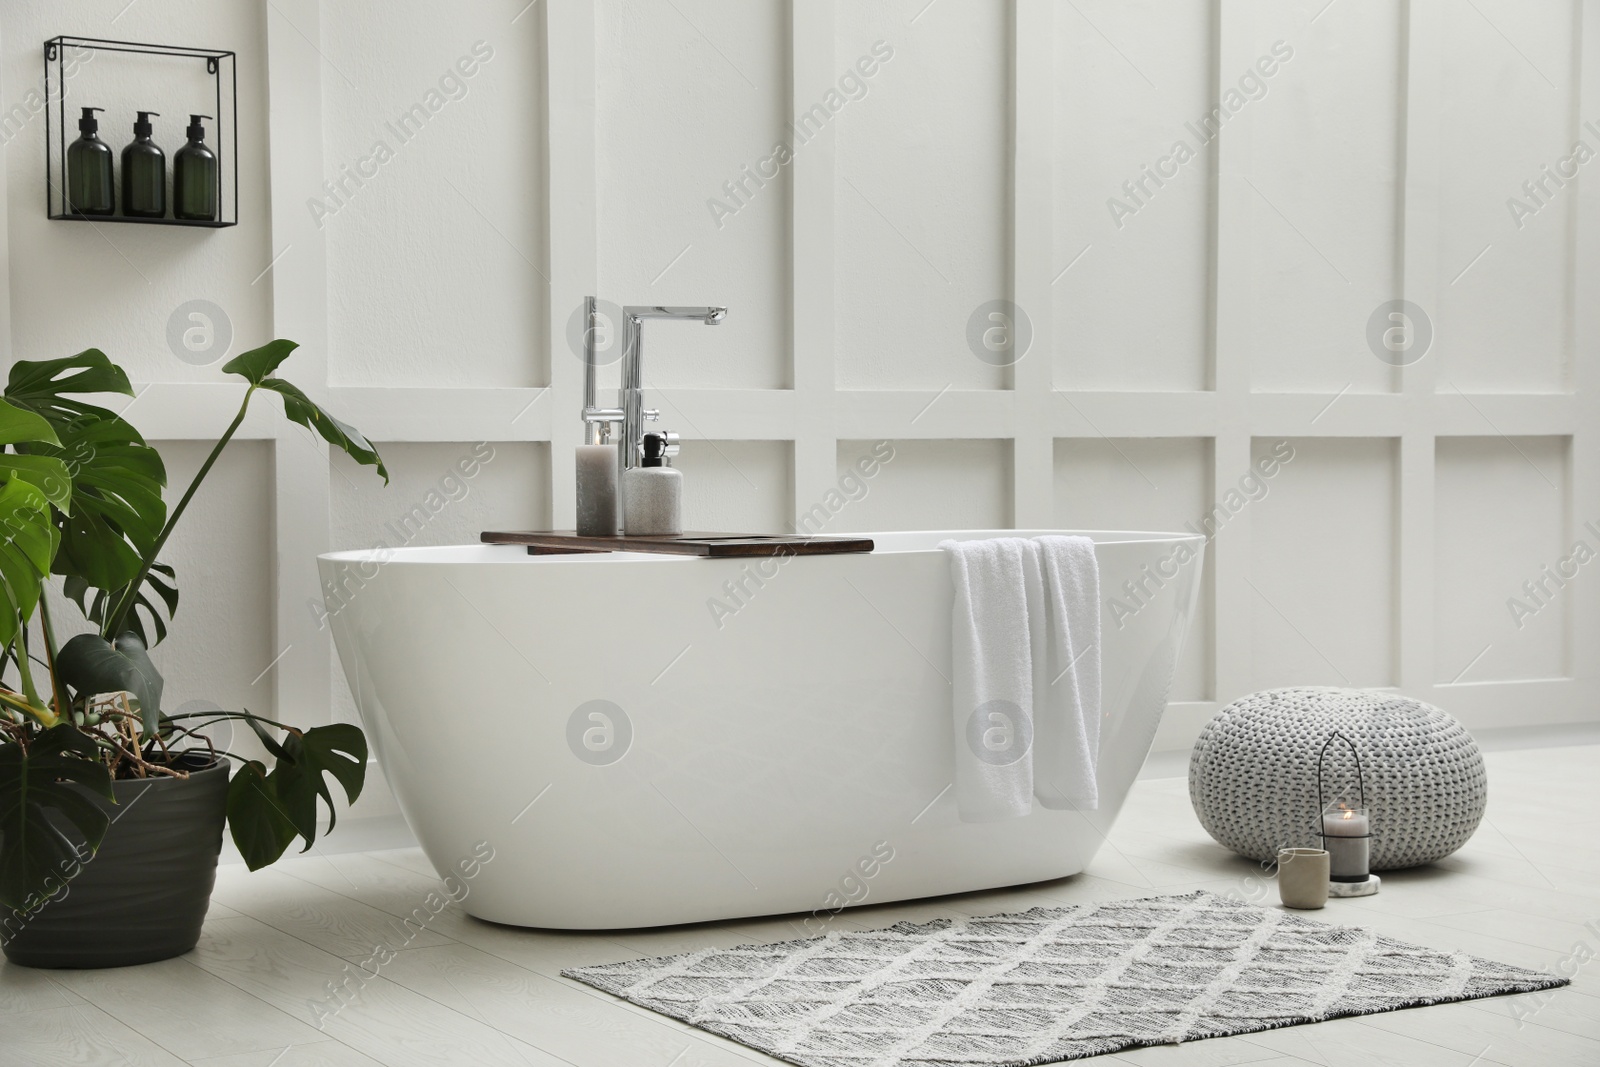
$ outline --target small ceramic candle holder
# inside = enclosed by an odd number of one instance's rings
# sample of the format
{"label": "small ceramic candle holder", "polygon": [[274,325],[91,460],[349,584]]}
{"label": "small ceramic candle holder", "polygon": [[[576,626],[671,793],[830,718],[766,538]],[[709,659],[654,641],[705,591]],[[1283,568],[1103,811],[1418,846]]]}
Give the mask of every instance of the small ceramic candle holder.
{"label": "small ceramic candle holder", "polygon": [[1308,848],[1289,848],[1278,851],[1278,881],[1281,900],[1284,906],[1297,909],[1319,909],[1325,907],[1329,894],[1330,858],[1327,850]]}

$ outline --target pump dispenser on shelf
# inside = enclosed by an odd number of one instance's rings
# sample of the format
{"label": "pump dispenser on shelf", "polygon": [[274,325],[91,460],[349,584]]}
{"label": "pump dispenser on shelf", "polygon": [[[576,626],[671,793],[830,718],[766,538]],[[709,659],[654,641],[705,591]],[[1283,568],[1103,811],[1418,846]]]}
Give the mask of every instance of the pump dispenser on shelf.
{"label": "pump dispenser on shelf", "polygon": [[628,536],[651,535],[678,535],[682,533],[681,512],[682,474],[668,465],[667,454],[669,438],[665,433],[651,431],[643,435],[641,464],[625,470],[622,476],[624,530]]}
{"label": "pump dispenser on shelf", "polygon": [[187,131],[188,141],[174,156],[173,218],[192,221],[216,221],[218,214],[218,173],[216,156],[204,142],[205,129],[200,120],[213,118],[207,115],[191,114]]}
{"label": "pump dispenser on shelf", "polygon": [[134,129],[134,140],[123,149],[121,161],[123,212],[126,217],[163,219],[166,213],[166,155],[152,140],[153,127],[148,118],[160,115],[150,111],[138,111]]}
{"label": "pump dispenser on shelf", "polygon": [[80,136],[66,149],[66,197],[68,210],[73,214],[91,216],[108,216],[114,213],[113,154],[111,148],[97,137],[98,123],[94,113],[105,109],[94,107],[83,107],[79,122]]}

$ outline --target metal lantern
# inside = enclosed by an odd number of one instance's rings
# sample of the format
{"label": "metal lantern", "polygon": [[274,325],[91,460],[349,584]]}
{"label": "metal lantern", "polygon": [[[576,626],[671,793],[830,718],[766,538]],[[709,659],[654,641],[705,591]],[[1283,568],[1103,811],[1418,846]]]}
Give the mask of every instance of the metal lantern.
{"label": "metal lantern", "polygon": [[[1364,779],[1359,752],[1353,742],[1342,733],[1335,731],[1330,735],[1319,753],[1317,770],[1318,782],[1319,825],[1317,831],[1330,858],[1330,879],[1336,895],[1356,895],[1336,892],[1342,886],[1353,889],[1377,882],[1370,873],[1370,819],[1366,804]],[[1356,768],[1357,805],[1340,802],[1332,807],[1327,803],[1324,784],[1328,750],[1335,740],[1343,741],[1353,756]]]}

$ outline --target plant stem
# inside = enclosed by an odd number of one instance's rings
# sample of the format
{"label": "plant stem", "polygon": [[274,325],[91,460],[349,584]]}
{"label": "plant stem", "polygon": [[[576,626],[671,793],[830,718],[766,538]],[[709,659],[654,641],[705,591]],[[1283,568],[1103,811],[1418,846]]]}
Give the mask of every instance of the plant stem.
{"label": "plant stem", "polygon": [[45,644],[48,671],[52,690],[52,708],[59,717],[64,711],[63,689],[56,670],[56,646],[47,601],[47,589],[41,588],[38,605]]}
{"label": "plant stem", "polygon": [[59,720],[52,716],[51,721],[47,722],[40,718],[39,709],[30,705],[24,696],[7,691],[0,691],[0,704],[23,713],[40,721],[42,725],[49,726],[54,725]]}
{"label": "plant stem", "polygon": [[[21,653],[17,658],[23,691],[23,702],[18,702],[6,699],[5,703],[22,711],[40,722],[46,728],[53,727],[61,721],[57,714],[44,706],[38,694],[31,675],[26,652],[26,627],[17,612],[19,627],[16,639]],[[15,611],[15,601],[11,602]]]}
{"label": "plant stem", "polygon": [[205,723],[201,724],[193,729],[202,729],[217,722],[228,720],[245,720],[249,719],[295,733],[302,733],[300,729],[248,712],[207,711],[174,715],[162,714],[164,719],[175,721],[203,717],[209,720]]}
{"label": "plant stem", "polygon": [[16,631],[12,639],[25,699],[34,704],[38,703],[37,696],[32,684],[28,658],[26,623],[17,600],[9,584],[0,577],[0,588],[3,588],[12,619],[16,621]]}
{"label": "plant stem", "polygon": [[19,626],[17,639],[21,653],[18,659],[19,671],[21,678],[24,696],[30,704],[38,705],[42,703],[38,695],[32,676],[31,668],[28,662],[30,658],[27,647],[27,629],[26,622],[22,620],[19,613]]}
{"label": "plant stem", "polygon": [[177,506],[169,515],[165,525],[113,612],[109,613],[101,629],[101,637],[106,640],[114,640],[136,602],[142,585],[174,528],[201,484],[243,421],[256,386],[252,384],[247,391],[238,413],[195,476]]}

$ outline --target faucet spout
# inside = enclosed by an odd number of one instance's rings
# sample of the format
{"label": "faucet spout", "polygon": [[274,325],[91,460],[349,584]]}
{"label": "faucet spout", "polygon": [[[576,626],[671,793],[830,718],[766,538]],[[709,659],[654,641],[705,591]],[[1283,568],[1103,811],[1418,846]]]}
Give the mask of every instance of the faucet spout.
{"label": "faucet spout", "polygon": [[726,307],[644,306],[628,306],[623,309],[626,317],[639,320],[650,319],[665,319],[698,320],[707,325],[719,325],[724,321],[727,311]]}
{"label": "faucet spout", "polygon": [[642,422],[647,418],[656,419],[659,413],[644,411],[642,394],[643,320],[662,319],[697,322],[710,326],[720,325],[726,320],[727,308],[720,306],[627,306],[623,308],[624,332],[622,376],[620,404],[623,415],[623,439],[619,459],[619,474],[638,464],[643,436]]}

